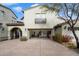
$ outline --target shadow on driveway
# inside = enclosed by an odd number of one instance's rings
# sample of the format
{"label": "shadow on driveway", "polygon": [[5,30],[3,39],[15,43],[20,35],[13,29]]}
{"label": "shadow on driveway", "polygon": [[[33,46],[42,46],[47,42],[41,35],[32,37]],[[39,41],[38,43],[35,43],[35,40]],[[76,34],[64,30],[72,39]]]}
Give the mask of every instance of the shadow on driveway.
{"label": "shadow on driveway", "polygon": [[77,53],[78,55],[79,53],[79,48],[74,48],[76,49],[70,49],[73,51]]}

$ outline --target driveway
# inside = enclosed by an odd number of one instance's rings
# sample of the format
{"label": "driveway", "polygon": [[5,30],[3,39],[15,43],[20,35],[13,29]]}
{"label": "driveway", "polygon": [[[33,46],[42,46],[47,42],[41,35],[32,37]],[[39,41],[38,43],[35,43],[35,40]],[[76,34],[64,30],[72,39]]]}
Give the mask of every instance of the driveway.
{"label": "driveway", "polygon": [[27,40],[29,41],[20,41],[19,39],[9,40],[1,42],[0,43],[0,55],[3,56],[65,56],[63,55],[68,56],[74,56],[79,55],[79,54],[78,54],[72,50],[69,49],[60,44],[55,42],[48,39],[44,39],[34,38],[32,39]]}

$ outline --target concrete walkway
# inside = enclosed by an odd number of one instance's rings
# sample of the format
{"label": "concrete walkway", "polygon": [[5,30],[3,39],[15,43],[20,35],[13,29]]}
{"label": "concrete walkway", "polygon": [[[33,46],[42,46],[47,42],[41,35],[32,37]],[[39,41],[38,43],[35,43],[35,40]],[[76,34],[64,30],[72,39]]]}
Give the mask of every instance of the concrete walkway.
{"label": "concrete walkway", "polygon": [[68,56],[74,56],[79,55],[79,54],[78,54],[75,52],[67,48],[60,44],[50,40],[46,39],[39,39],[35,38],[37,39],[30,39],[27,41],[20,41],[19,39],[9,40],[1,42],[0,43],[0,55],[5,56],[65,56],[63,55]]}

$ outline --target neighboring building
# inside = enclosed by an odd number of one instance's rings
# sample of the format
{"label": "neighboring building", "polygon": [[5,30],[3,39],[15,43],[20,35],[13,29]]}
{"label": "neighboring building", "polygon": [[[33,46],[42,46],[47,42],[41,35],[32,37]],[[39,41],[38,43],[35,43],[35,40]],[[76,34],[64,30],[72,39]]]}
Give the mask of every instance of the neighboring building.
{"label": "neighboring building", "polygon": [[31,7],[25,10],[24,11],[24,18],[25,30],[24,35],[28,37],[28,38],[37,37],[48,37],[49,39],[50,35],[54,34],[52,32],[54,31],[52,31],[54,26],[57,24],[64,22],[63,20],[59,19],[55,12],[45,11],[48,9],[44,8],[41,8],[41,5],[39,5],[37,6]]}
{"label": "neighboring building", "polygon": [[[13,11],[7,7],[4,6],[0,4],[0,42],[1,40],[10,39],[18,38],[23,35],[21,34],[23,30],[22,27],[23,29],[24,24],[20,22],[17,22],[16,18],[17,20],[17,17]],[[19,33],[19,34],[18,35],[18,33]]]}
{"label": "neighboring building", "polygon": [[[67,22],[63,22],[65,23],[56,24],[58,25],[54,26],[53,31],[54,29],[54,35],[52,36],[60,36],[60,40],[62,36],[68,36],[72,37],[72,41],[76,46],[76,41],[74,36],[69,25],[68,26]],[[79,21],[75,24],[74,28],[78,38],[79,38]],[[78,39],[78,41],[79,41],[79,40]]]}

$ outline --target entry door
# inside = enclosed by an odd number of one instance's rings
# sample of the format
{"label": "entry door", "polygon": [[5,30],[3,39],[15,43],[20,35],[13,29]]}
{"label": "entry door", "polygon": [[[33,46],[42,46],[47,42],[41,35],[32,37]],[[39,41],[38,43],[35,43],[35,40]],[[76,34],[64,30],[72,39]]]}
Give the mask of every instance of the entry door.
{"label": "entry door", "polygon": [[11,39],[16,39],[20,37],[21,35],[22,37],[22,33],[19,29],[15,28],[12,30],[11,31]]}
{"label": "entry door", "polygon": [[19,38],[19,31],[17,29],[15,32],[15,38]]}

